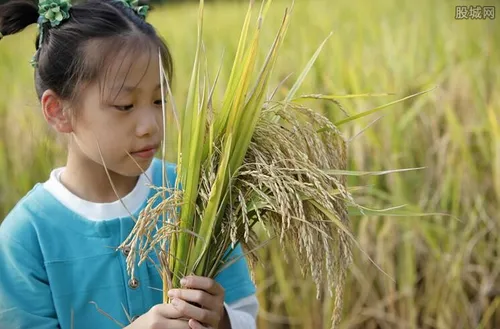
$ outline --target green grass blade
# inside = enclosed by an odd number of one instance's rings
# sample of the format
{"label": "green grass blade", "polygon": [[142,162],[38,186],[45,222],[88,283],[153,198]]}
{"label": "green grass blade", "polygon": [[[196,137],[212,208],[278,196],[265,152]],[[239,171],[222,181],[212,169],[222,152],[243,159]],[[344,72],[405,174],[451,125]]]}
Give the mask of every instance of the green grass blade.
{"label": "green grass blade", "polygon": [[226,124],[229,116],[229,110],[231,107],[237,87],[243,73],[243,68],[240,64],[244,61],[244,57],[250,25],[254,0],[250,0],[249,5],[240,35],[240,40],[239,40],[235,57],[229,78],[221,109],[214,124],[214,129],[215,135],[219,135],[220,132]]}
{"label": "green grass blade", "polygon": [[290,90],[288,94],[285,99],[285,102],[290,102],[294,97],[296,93],[300,87],[303,83],[307,75],[313,66],[320,54],[324,46],[333,33],[330,33],[321,44],[315,52],[311,59],[309,61],[299,77],[295,83]]}
{"label": "green grass blade", "polygon": [[328,100],[349,99],[356,98],[375,97],[390,96],[395,94],[393,93],[364,93],[362,94],[358,94],[336,95],[313,94],[302,95],[293,99],[292,98],[292,102],[305,99],[313,99]]}
{"label": "green grass blade", "polygon": [[421,169],[425,169],[427,167],[419,167],[415,168],[411,168],[399,169],[380,171],[359,171],[337,170],[324,170],[325,173],[333,175],[354,176],[377,176],[403,172],[421,170]]}
{"label": "green grass blade", "polygon": [[[433,88],[420,92],[416,93],[395,101],[377,107],[370,110],[369,110],[339,121],[335,123],[336,127],[341,125],[358,119],[372,114],[380,111],[388,107],[402,102],[406,100],[429,92],[433,90],[438,87],[433,87]],[[320,131],[318,132],[328,128],[323,128],[317,131]]]}
{"label": "green grass blade", "polygon": [[204,212],[199,231],[199,235],[204,238],[196,241],[195,246],[191,252],[191,256],[188,262],[188,268],[192,269],[195,274],[200,275],[204,275],[205,266],[204,258],[207,249],[210,244],[213,234],[213,229],[216,223],[216,218],[217,212],[220,206],[220,200],[223,193],[225,191],[224,186],[228,176],[231,174],[228,166],[231,153],[233,134],[229,132],[227,139],[220,164],[217,173],[215,181],[210,193],[209,199]]}
{"label": "green grass blade", "polygon": [[[188,98],[184,112],[184,114],[181,119],[182,125],[181,163],[179,164],[183,191],[183,204],[181,208],[180,225],[181,231],[186,230],[192,230],[194,223],[194,218],[195,202],[197,198],[201,164],[200,158],[201,158],[204,141],[204,133],[206,109],[200,102],[200,60],[202,45],[203,18],[204,0],[200,0],[198,26],[198,30],[197,47],[191,81],[188,93]],[[171,246],[171,251],[177,259],[187,260],[189,253],[189,247],[193,238],[190,234],[182,232],[174,236],[176,242],[175,246]],[[173,282],[174,287],[178,287],[180,283],[179,279],[186,270],[177,260],[172,266],[174,275]]]}
{"label": "green grass blade", "polygon": [[265,94],[269,81],[271,73],[273,70],[278,54],[280,48],[287,32],[290,20],[289,11],[287,10],[285,14],[281,25],[274,42],[258,77],[256,85],[252,92],[249,100],[238,123],[238,133],[234,148],[234,153],[231,162],[231,168],[237,168],[241,165],[249,145],[265,101]]}

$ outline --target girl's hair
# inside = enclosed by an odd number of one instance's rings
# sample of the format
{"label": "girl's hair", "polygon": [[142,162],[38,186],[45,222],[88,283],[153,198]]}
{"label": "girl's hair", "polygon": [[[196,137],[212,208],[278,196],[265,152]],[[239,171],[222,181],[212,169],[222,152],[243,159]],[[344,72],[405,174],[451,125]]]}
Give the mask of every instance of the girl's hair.
{"label": "girl's hair", "polygon": [[[37,63],[35,70],[35,86],[39,99],[46,90],[51,89],[64,99],[71,100],[77,100],[78,88],[84,84],[96,81],[106,75],[111,64],[119,60],[124,60],[125,56],[136,56],[145,51],[161,52],[164,68],[170,83],[173,75],[173,63],[171,54],[166,44],[153,27],[132,9],[115,0],[90,0],[74,4],[70,10],[70,17],[57,27],[50,27],[50,23],[42,25],[43,33],[42,44],[39,45],[40,34],[38,34],[35,43],[36,50],[34,59]],[[0,33],[5,36],[20,32],[29,25],[37,23],[39,18],[38,7],[34,2],[26,0],[14,0],[0,6]]]}

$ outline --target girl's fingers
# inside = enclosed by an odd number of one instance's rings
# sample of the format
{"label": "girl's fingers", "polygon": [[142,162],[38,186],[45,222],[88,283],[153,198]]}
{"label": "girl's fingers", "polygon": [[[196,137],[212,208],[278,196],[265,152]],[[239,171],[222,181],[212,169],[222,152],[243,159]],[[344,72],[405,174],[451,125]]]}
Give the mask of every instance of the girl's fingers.
{"label": "girl's fingers", "polygon": [[193,319],[190,319],[188,324],[191,329],[211,329],[208,327],[204,326],[199,322]]}
{"label": "girl's fingers", "polygon": [[211,294],[216,296],[223,295],[225,291],[223,287],[216,281],[207,277],[195,276],[187,276],[180,281],[182,285],[187,288],[203,290]]}
{"label": "girl's fingers", "polygon": [[175,297],[172,301],[172,305],[181,312],[183,316],[192,319],[196,320],[207,325],[211,325],[215,328],[220,321],[220,315],[216,312],[207,309],[203,309],[190,304],[183,300]]}
{"label": "girl's fingers", "polygon": [[125,328],[135,329],[148,328],[158,328],[179,329],[189,329],[190,327],[188,323],[189,319],[169,319],[162,316],[157,313],[155,314],[148,314],[150,313],[144,315],[140,318],[133,322]]}
{"label": "girl's fingers", "polygon": [[189,289],[173,289],[168,292],[168,296],[172,298],[179,298],[185,301],[198,304],[206,308],[211,309],[217,305],[217,301],[214,296],[206,292],[201,290]]}
{"label": "girl's fingers", "polygon": [[181,311],[172,305],[170,304],[157,304],[151,308],[150,312],[157,315],[162,318],[171,319],[178,319],[182,318],[183,315]]}
{"label": "girl's fingers", "polygon": [[167,320],[164,325],[161,326],[161,328],[176,329],[187,329],[191,328],[188,321],[184,320]]}

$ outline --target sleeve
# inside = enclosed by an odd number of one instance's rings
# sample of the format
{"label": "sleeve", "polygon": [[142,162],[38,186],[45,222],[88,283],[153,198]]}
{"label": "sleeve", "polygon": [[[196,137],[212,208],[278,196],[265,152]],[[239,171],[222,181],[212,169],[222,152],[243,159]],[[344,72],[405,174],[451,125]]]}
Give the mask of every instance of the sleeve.
{"label": "sleeve", "polygon": [[257,324],[258,306],[259,308],[258,300],[254,294],[250,296],[241,299],[236,302],[229,305],[225,303],[224,305],[229,318],[232,329],[257,329]]}
{"label": "sleeve", "polygon": [[0,328],[17,329],[55,329],[59,327],[55,309],[53,303],[50,289],[40,250],[33,252],[24,247],[33,241],[28,241],[24,244],[14,241],[5,236],[0,236]]}

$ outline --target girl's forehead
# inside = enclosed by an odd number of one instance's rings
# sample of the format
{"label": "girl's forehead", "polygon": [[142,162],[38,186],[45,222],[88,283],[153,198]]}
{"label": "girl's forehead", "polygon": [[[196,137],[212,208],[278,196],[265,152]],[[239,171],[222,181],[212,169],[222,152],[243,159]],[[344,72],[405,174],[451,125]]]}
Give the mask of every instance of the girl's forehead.
{"label": "girl's forehead", "polygon": [[94,81],[98,83],[102,91],[118,88],[140,86],[145,89],[150,85],[154,85],[158,83],[160,79],[157,47],[152,40],[140,35],[129,35],[103,39],[96,39],[88,42],[85,51],[85,63],[84,67],[89,68],[96,75],[88,81]]}
{"label": "girl's forehead", "polygon": [[143,49],[142,51],[130,52],[117,56],[116,60],[111,61],[106,70],[103,77],[105,89],[115,92],[128,91],[132,91],[136,89],[151,89],[157,86],[160,80],[158,59],[157,55],[147,49]]}

